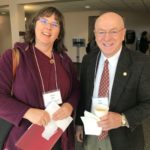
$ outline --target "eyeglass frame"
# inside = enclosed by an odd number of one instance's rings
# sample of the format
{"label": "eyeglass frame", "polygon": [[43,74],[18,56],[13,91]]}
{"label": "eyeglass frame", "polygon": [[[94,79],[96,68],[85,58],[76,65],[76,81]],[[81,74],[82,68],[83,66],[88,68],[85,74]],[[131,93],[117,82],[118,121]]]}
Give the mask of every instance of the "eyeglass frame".
{"label": "eyeglass frame", "polygon": [[56,20],[55,22],[53,21],[54,22],[49,22],[48,19],[47,19],[43,17],[39,17],[38,20],[41,24],[46,26],[49,25],[53,28],[57,28],[61,26],[60,25]]}
{"label": "eyeglass frame", "polygon": [[119,30],[113,29],[109,31],[103,31],[105,30],[98,31],[94,31],[94,33],[100,37],[103,37],[107,35],[105,34],[107,34],[112,37],[114,37],[118,35],[118,33],[125,29],[125,27],[124,27]]}

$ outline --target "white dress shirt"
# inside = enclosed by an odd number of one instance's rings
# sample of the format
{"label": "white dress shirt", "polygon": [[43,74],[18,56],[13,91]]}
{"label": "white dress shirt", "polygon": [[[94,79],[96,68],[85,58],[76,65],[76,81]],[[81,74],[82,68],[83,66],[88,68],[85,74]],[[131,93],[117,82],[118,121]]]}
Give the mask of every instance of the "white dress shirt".
{"label": "white dress shirt", "polygon": [[[93,96],[92,98],[98,98],[99,86],[101,78],[102,73],[105,60],[108,59],[109,63],[108,68],[109,66],[109,80],[110,78],[109,83],[109,95],[108,100],[110,105],[110,103],[111,93],[114,80],[116,70],[119,57],[121,52],[121,47],[118,52],[114,55],[112,57],[106,58],[102,52],[99,60],[99,62],[97,62],[98,66],[96,76],[94,83],[94,87]],[[92,106],[91,108],[93,108]],[[93,102],[92,103],[93,105]]]}

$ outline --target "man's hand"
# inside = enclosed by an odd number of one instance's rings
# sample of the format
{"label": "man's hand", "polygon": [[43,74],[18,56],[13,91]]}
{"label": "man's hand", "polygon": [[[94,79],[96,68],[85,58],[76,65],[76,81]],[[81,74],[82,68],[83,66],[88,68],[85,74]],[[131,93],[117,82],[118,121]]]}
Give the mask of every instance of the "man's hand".
{"label": "man's hand", "polygon": [[83,126],[76,126],[76,134],[75,135],[78,142],[83,142],[83,134],[84,130],[83,132]]}
{"label": "man's hand", "polygon": [[117,128],[121,126],[121,121],[122,119],[121,114],[113,112],[108,112],[107,115],[104,116],[100,118],[100,121],[98,122],[98,126],[102,127],[103,131],[109,131],[109,130]]}

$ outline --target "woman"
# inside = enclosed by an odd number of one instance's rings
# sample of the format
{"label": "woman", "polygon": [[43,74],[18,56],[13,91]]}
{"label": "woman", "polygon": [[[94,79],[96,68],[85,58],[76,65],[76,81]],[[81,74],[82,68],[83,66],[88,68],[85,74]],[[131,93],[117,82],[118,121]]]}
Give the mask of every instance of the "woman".
{"label": "woman", "polygon": [[[5,149],[10,150],[20,150],[14,145],[32,123],[37,125],[44,126],[48,124],[51,119],[48,113],[44,110],[46,107],[45,99],[43,97],[44,93],[56,91],[60,91],[61,97],[63,102],[59,110],[54,113],[53,118],[55,120],[63,119],[73,114],[74,110],[75,110],[77,105],[77,101],[79,97],[79,88],[78,83],[73,65],[70,59],[65,52],[66,49],[63,43],[64,37],[64,33],[63,16],[57,9],[52,7],[48,7],[41,10],[35,15],[29,24],[26,34],[24,43],[16,43],[14,47],[19,50],[20,54],[19,64],[16,71],[16,76],[13,81],[12,69],[12,50],[10,49],[6,51],[3,55],[0,60],[0,117],[8,121],[14,125],[10,132],[5,144]],[[74,150],[74,141],[73,122],[63,134],[54,147],[55,150]],[[13,96],[11,96],[12,82],[13,82]]]}

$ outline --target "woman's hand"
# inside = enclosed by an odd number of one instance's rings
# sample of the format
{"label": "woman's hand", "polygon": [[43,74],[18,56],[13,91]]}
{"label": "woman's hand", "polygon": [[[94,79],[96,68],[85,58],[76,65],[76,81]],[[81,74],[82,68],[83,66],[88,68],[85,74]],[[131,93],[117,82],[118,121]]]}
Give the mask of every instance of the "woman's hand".
{"label": "woman's hand", "polygon": [[72,105],[68,103],[64,103],[60,108],[60,109],[56,111],[53,115],[52,119],[56,120],[55,121],[64,119],[65,118],[71,115],[73,110],[73,109]]}
{"label": "woman's hand", "polygon": [[48,112],[45,111],[45,110],[33,108],[31,108],[27,110],[23,117],[24,118],[30,121],[31,123],[36,124],[41,126],[45,126],[49,123],[50,119],[50,117],[48,113]]}

